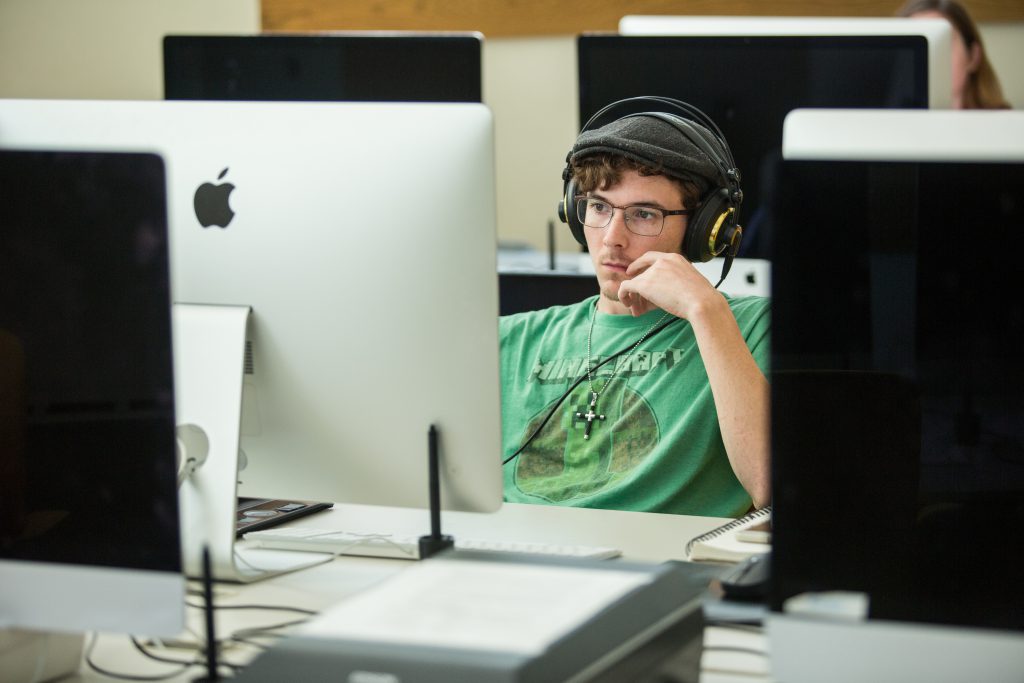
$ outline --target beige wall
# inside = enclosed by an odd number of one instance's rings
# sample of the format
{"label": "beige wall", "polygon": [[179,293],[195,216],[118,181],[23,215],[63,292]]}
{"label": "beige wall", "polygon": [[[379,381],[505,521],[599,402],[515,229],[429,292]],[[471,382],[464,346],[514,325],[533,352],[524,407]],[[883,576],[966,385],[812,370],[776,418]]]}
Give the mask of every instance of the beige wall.
{"label": "beige wall", "polygon": [[[147,99],[162,98],[161,37],[167,33],[250,33],[260,30],[259,0],[0,0],[0,97]],[[495,114],[499,236],[506,242],[524,242],[542,250],[546,247],[548,221],[557,221],[555,209],[561,190],[560,172],[577,127],[575,42],[573,36],[489,39],[484,48],[484,98]],[[1011,103],[1024,108],[1024,22],[981,25],[984,39]],[[565,252],[577,249],[563,225],[556,222],[557,248]]]}
{"label": "beige wall", "polygon": [[163,94],[162,57],[162,35],[172,33],[257,32],[260,27],[260,0],[0,0],[0,97],[99,99],[161,99]]}
{"label": "beige wall", "polygon": [[979,27],[988,55],[1000,79],[1006,95],[1011,104],[1017,109],[1024,109],[1024,22],[983,23]]}
{"label": "beige wall", "polygon": [[539,249],[547,249],[548,221],[555,221],[558,251],[579,250],[565,226],[557,221],[556,208],[562,191],[561,172],[577,131],[576,53],[574,37],[515,38],[486,40],[484,52],[484,99],[494,112],[496,132],[497,184],[499,238],[505,242],[529,244]]}

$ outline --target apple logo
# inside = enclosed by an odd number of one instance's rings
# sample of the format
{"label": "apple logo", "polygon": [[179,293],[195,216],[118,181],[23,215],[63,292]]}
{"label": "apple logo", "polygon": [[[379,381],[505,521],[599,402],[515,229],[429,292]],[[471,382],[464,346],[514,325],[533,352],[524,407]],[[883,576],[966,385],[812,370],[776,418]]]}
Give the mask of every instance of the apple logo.
{"label": "apple logo", "polygon": [[[204,228],[214,225],[224,229],[229,224],[235,215],[229,204],[229,197],[235,186],[230,183],[215,184],[210,182],[205,182],[197,188],[194,197],[194,208],[197,219]],[[217,180],[223,179],[229,169],[225,167],[218,176]]]}

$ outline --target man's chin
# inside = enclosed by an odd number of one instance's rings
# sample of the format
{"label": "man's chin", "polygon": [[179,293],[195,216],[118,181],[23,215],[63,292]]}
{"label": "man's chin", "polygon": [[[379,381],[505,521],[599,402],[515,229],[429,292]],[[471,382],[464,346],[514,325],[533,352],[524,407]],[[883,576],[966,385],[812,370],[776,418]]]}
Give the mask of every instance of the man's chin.
{"label": "man's chin", "polygon": [[601,285],[601,293],[603,297],[617,303],[619,302],[619,289],[621,282],[616,281],[614,282],[606,282]]}

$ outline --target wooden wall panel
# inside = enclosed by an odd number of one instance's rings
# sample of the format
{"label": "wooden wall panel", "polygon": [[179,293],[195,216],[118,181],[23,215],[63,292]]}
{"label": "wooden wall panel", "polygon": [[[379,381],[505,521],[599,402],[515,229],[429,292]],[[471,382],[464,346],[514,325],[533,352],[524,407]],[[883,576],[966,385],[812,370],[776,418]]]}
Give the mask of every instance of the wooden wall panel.
{"label": "wooden wall panel", "polygon": [[[903,0],[849,0],[842,2],[826,0],[464,0],[261,0],[263,30],[273,31],[380,30],[478,30],[488,37],[555,35],[572,35],[587,31],[615,31],[621,16],[628,14],[795,16],[890,16]],[[976,21],[1024,20],[1024,0],[964,0]]]}

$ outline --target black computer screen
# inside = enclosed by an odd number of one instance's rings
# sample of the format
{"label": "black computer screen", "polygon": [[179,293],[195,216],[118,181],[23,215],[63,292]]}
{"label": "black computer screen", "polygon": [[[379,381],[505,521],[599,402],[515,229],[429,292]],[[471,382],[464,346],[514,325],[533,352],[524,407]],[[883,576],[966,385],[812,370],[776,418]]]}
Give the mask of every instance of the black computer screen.
{"label": "black computer screen", "polygon": [[162,159],[149,154],[0,151],[0,354],[0,558],[180,572],[181,559],[174,445],[175,423],[165,174]]}
{"label": "black computer screen", "polygon": [[178,100],[467,102],[482,102],[481,39],[477,34],[340,34],[256,36],[170,35],[163,38],[164,98]]}
{"label": "black computer screen", "polygon": [[699,108],[714,120],[726,138],[741,173],[744,198],[739,222],[746,228],[739,257],[767,258],[767,238],[762,209],[772,190],[763,168],[780,158],[783,120],[788,112],[797,107],[894,108],[926,108],[928,103],[927,39],[922,36],[782,36],[722,37],[582,35],[577,40],[580,126],[605,105],[627,97],[654,95],[679,99]]}
{"label": "black computer screen", "polygon": [[593,273],[574,273],[555,271],[499,271],[499,314],[504,315],[541,309],[556,305],[569,305],[599,293],[598,281]]}
{"label": "black computer screen", "polygon": [[1017,262],[1024,251],[1024,164],[801,161],[784,161],[775,179],[778,190],[771,207],[773,280],[772,405],[774,519],[772,608],[781,609],[788,596],[811,590],[852,590],[868,592],[872,617],[1024,630],[1024,531],[1024,301]]}

